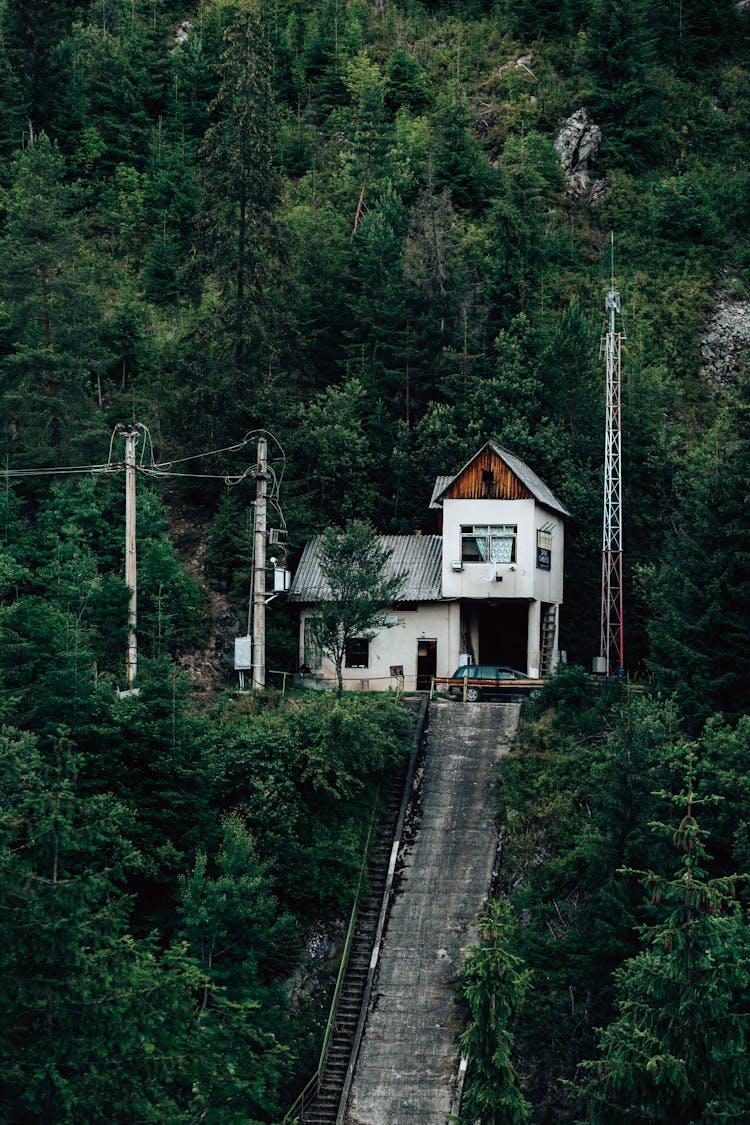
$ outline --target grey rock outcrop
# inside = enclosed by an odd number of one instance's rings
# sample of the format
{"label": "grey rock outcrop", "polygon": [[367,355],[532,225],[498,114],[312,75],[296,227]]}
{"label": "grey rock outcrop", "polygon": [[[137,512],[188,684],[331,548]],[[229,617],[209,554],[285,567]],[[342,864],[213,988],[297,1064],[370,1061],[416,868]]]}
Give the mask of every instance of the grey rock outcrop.
{"label": "grey rock outcrop", "polygon": [[714,311],[707,324],[701,343],[702,366],[699,374],[707,385],[718,391],[734,384],[740,372],[746,368],[750,351],[750,301],[734,299],[726,295],[719,297]]}
{"label": "grey rock outcrop", "polygon": [[567,119],[554,141],[554,146],[559,156],[570,194],[576,196],[600,194],[604,186],[603,181],[595,181],[592,186],[589,175],[590,168],[597,155],[602,137],[601,128],[593,122],[586,108],[580,108]]}

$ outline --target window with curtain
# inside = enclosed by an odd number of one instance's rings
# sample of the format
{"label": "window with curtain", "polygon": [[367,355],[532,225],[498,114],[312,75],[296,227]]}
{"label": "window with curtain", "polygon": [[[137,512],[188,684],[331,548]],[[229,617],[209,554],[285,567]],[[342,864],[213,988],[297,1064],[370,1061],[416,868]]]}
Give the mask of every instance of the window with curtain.
{"label": "window with curtain", "polygon": [[476,562],[511,563],[516,561],[516,539],[517,529],[516,525],[463,525],[461,529],[461,560],[466,563]]}

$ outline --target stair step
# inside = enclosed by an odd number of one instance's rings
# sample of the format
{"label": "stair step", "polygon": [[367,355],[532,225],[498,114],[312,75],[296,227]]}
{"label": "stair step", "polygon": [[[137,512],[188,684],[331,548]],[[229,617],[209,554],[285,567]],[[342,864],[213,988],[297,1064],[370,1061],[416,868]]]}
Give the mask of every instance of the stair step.
{"label": "stair step", "polygon": [[303,1114],[304,1125],[334,1125],[351,1057],[354,1037],[361,1015],[363,997],[370,969],[374,941],[379,922],[393,844],[393,835],[401,803],[408,765],[404,761],[402,769],[391,775],[382,797],[382,819],[368,856],[368,883],[370,893],[359,909],[352,943],[337,1006],[324,1069],[317,1094]]}

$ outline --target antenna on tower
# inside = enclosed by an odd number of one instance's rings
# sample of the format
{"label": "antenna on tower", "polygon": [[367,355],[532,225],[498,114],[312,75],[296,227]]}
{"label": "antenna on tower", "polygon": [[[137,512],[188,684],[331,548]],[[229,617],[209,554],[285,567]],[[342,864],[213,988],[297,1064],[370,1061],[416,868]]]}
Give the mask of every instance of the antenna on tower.
{"label": "antenna on tower", "polygon": [[595,664],[596,671],[606,674],[624,675],[622,508],[622,470],[621,347],[624,334],[617,330],[617,318],[621,316],[620,295],[615,286],[614,269],[614,233],[611,231],[611,268],[610,287],[605,300],[605,309],[608,315],[607,329],[602,342],[605,355],[606,369],[606,404],[603,527],[600,655]]}

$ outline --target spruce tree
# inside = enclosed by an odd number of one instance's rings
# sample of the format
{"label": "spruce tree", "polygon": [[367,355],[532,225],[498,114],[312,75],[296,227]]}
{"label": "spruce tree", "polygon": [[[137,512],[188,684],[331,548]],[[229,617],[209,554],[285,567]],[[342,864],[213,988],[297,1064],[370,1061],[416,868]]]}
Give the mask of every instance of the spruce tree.
{"label": "spruce tree", "polygon": [[278,230],[276,220],[280,184],[273,157],[274,113],[269,50],[264,27],[253,13],[247,12],[226,32],[219,93],[212,107],[213,122],[206,133],[200,152],[199,184],[203,192],[198,217],[199,253],[218,290],[220,309],[235,366],[243,368],[263,345],[268,326],[268,273],[277,249]]}
{"label": "spruce tree", "polygon": [[530,1120],[531,1108],[524,1096],[511,1058],[514,1039],[512,1023],[530,986],[530,973],[510,950],[512,939],[512,919],[507,899],[494,899],[478,920],[481,942],[471,947],[460,978],[460,991],[470,1010],[471,1022],[460,1038],[461,1051],[468,1061],[467,1087],[462,1100],[460,1121],[469,1125],[523,1125]]}
{"label": "spruce tree", "polygon": [[[0,391],[4,398],[2,445],[8,453],[32,454],[48,464],[76,451],[83,460],[87,439],[98,426],[94,388],[96,376],[108,363],[98,290],[81,232],[79,192],[65,181],[65,162],[57,147],[43,133],[15,158],[12,182],[5,203],[5,220],[0,238],[0,294],[6,309],[0,331],[4,353],[0,362]],[[88,451],[92,460],[101,461],[104,442],[102,434],[101,440]]]}
{"label": "spruce tree", "polygon": [[692,791],[692,771],[689,767],[686,790],[671,799],[685,813],[677,825],[654,824],[655,831],[670,834],[679,858],[676,870],[666,876],[643,870],[633,872],[650,891],[654,921],[641,928],[642,950],[615,972],[618,1016],[599,1033],[599,1058],[581,1064],[586,1080],[581,1092],[591,1123],[609,1125],[672,1122],[745,1121],[750,1113],[750,1054],[748,1050],[748,1012],[750,1008],[750,930],[735,888],[748,876],[710,877],[703,832],[696,818],[696,807],[702,803]]}
{"label": "spruce tree", "polygon": [[663,115],[656,73],[657,60],[656,35],[652,22],[650,6],[642,0],[594,0],[589,19],[587,64],[593,79],[592,111],[603,132],[602,157],[632,168],[640,168],[658,158],[663,141]]}
{"label": "spruce tree", "polygon": [[726,393],[717,420],[686,461],[679,503],[661,561],[641,569],[640,578],[650,611],[648,630],[651,646],[650,663],[662,687],[675,692],[688,719],[701,725],[712,711],[720,710],[732,716],[744,713],[750,705],[750,506],[747,502],[747,465],[750,454],[750,379],[743,374],[736,387]]}

